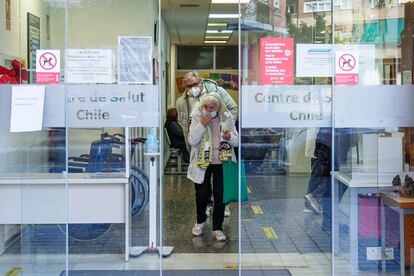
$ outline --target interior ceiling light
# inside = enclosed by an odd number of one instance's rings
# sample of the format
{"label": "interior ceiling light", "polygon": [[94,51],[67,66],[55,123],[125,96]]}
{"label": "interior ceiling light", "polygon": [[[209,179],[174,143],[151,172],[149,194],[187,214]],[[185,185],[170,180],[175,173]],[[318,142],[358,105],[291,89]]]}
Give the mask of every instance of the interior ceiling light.
{"label": "interior ceiling light", "polygon": [[205,36],[205,39],[229,39],[229,36]]}
{"label": "interior ceiling light", "polygon": [[232,30],[206,30],[206,33],[222,34],[229,34],[233,32]]}
{"label": "interior ceiling light", "polygon": [[227,27],[228,23],[208,23],[207,26],[212,27]]}
{"label": "interior ceiling light", "polygon": [[209,14],[209,18],[239,18],[239,14]]}
{"label": "interior ceiling light", "polygon": [[212,0],[211,4],[239,4],[237,3],[245,4],[250,2],[250,0],[239,0],[241,1],[237,0]]}
{"label": "interior ceiling light", "polygon": [[210,40],[208,41],[204,41],[205,44],[226,44],[227,42],[228,41],[223,41],[219,40],[215,41],[214,40]]}

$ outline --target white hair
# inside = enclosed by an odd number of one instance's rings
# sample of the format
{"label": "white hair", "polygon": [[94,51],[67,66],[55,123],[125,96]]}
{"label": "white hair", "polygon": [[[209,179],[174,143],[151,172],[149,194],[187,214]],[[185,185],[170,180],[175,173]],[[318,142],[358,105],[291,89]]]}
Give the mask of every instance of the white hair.
{"label": "white hair", "polygon": [[215,92],[211,92],[207,94],[201,99],[201,100],[200,104],[198,108],[199,111],[202,112],[205,106],[212,103],[216,104],[219,108],[218,113],[220,115],[224,114],[227,110],[227,109],[224,103],[223,103],[219,94]]}

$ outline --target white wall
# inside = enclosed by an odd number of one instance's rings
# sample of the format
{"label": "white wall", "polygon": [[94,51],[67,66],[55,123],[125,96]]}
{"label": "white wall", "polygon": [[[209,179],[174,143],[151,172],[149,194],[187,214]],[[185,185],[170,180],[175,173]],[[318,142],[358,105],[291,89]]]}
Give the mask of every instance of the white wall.
{"label": "white wall", "polygon": [[[64,49],[64,43],[65,29],[67,34],[67,48],[107,48],[112,49],[114,54],[117,55],[118,41],[118,36],[153,36],[154,28],[154,23],[158,17],[158,12],[157,7],[158,1],[148,0],[118,0],[114,1],[99,1],[98,4],[91,4],[86,1],[82,1],[80,6],[69,6],[68,11],[66,15],[68,24],[67,28],[65,28],[65,11],[62,7],[50,7],[51,33],[51,48],[58,49]],[[154,58],[157,58],[157,50],[154,48]]]}
{"label": "white wall", "polygon": [[49,42],[46,38],[46,16],[48,13],[48,7],[43,4],[41,0],[11,0],[11,30],[7,31],[4,26],[5,18],[5,0],[0,0],[0,19],[2,23],[0,30],[0,53],[9,58],[13,57],[16,58],[27,59],[27,12],[37,16],[40,18],[41,41],[40,42],[41,48],[49,48]]}

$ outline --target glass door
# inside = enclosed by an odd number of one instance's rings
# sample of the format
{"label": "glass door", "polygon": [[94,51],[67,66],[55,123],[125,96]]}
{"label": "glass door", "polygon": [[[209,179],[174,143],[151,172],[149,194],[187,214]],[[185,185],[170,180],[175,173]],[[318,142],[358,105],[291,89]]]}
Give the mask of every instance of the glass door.
{"label": "glass door", "polygon": [[[332,121],[331,111],[332,97],[332,77],[331,62],[332,45],[330,3],[286,1],[248,1],[240,4],[240,17],[241,125],[241,160],[244,161],[245,173],[241,178],[243,186],[246,181],[249,193],[249,201],[241,203],[241,271],[248,274],[251,269],[298,275],[331,275],[331,231],[332,217],[331,213]],[[307,4],[312,4],[323,12],[308,9]]]}

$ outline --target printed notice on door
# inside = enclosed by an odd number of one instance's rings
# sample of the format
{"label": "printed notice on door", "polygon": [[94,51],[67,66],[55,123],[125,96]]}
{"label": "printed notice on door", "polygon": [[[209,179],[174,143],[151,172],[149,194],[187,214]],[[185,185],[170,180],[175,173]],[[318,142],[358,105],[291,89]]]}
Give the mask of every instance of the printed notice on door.
{"label": "printed notice on door", "polygon": [[119,63],[118,78],[118,82],[126,84],[131,83],[152,84],[153,80],[152,63],[152,37],[119,37],[118,42]]}
{"label": "printed notice on door", "polygon": [[90,83],[94,84],[103,83],[113,83],[113,54],[111,49],[66,49],[66,83]]}
{"label": "printed notice on door", "polygon": [[44,104],[45,86],[13,86],[12,89],[11,115],[10,126],[10,132],[23,132],[38,131],[42,129],[43,116]]}
{"label": "printed notice on door", "polygon": [[260,38],[260,57],[261,79],[261,84],[293,84],[294,80],[294,55],[293,46],[294,42],[293,38]]}

